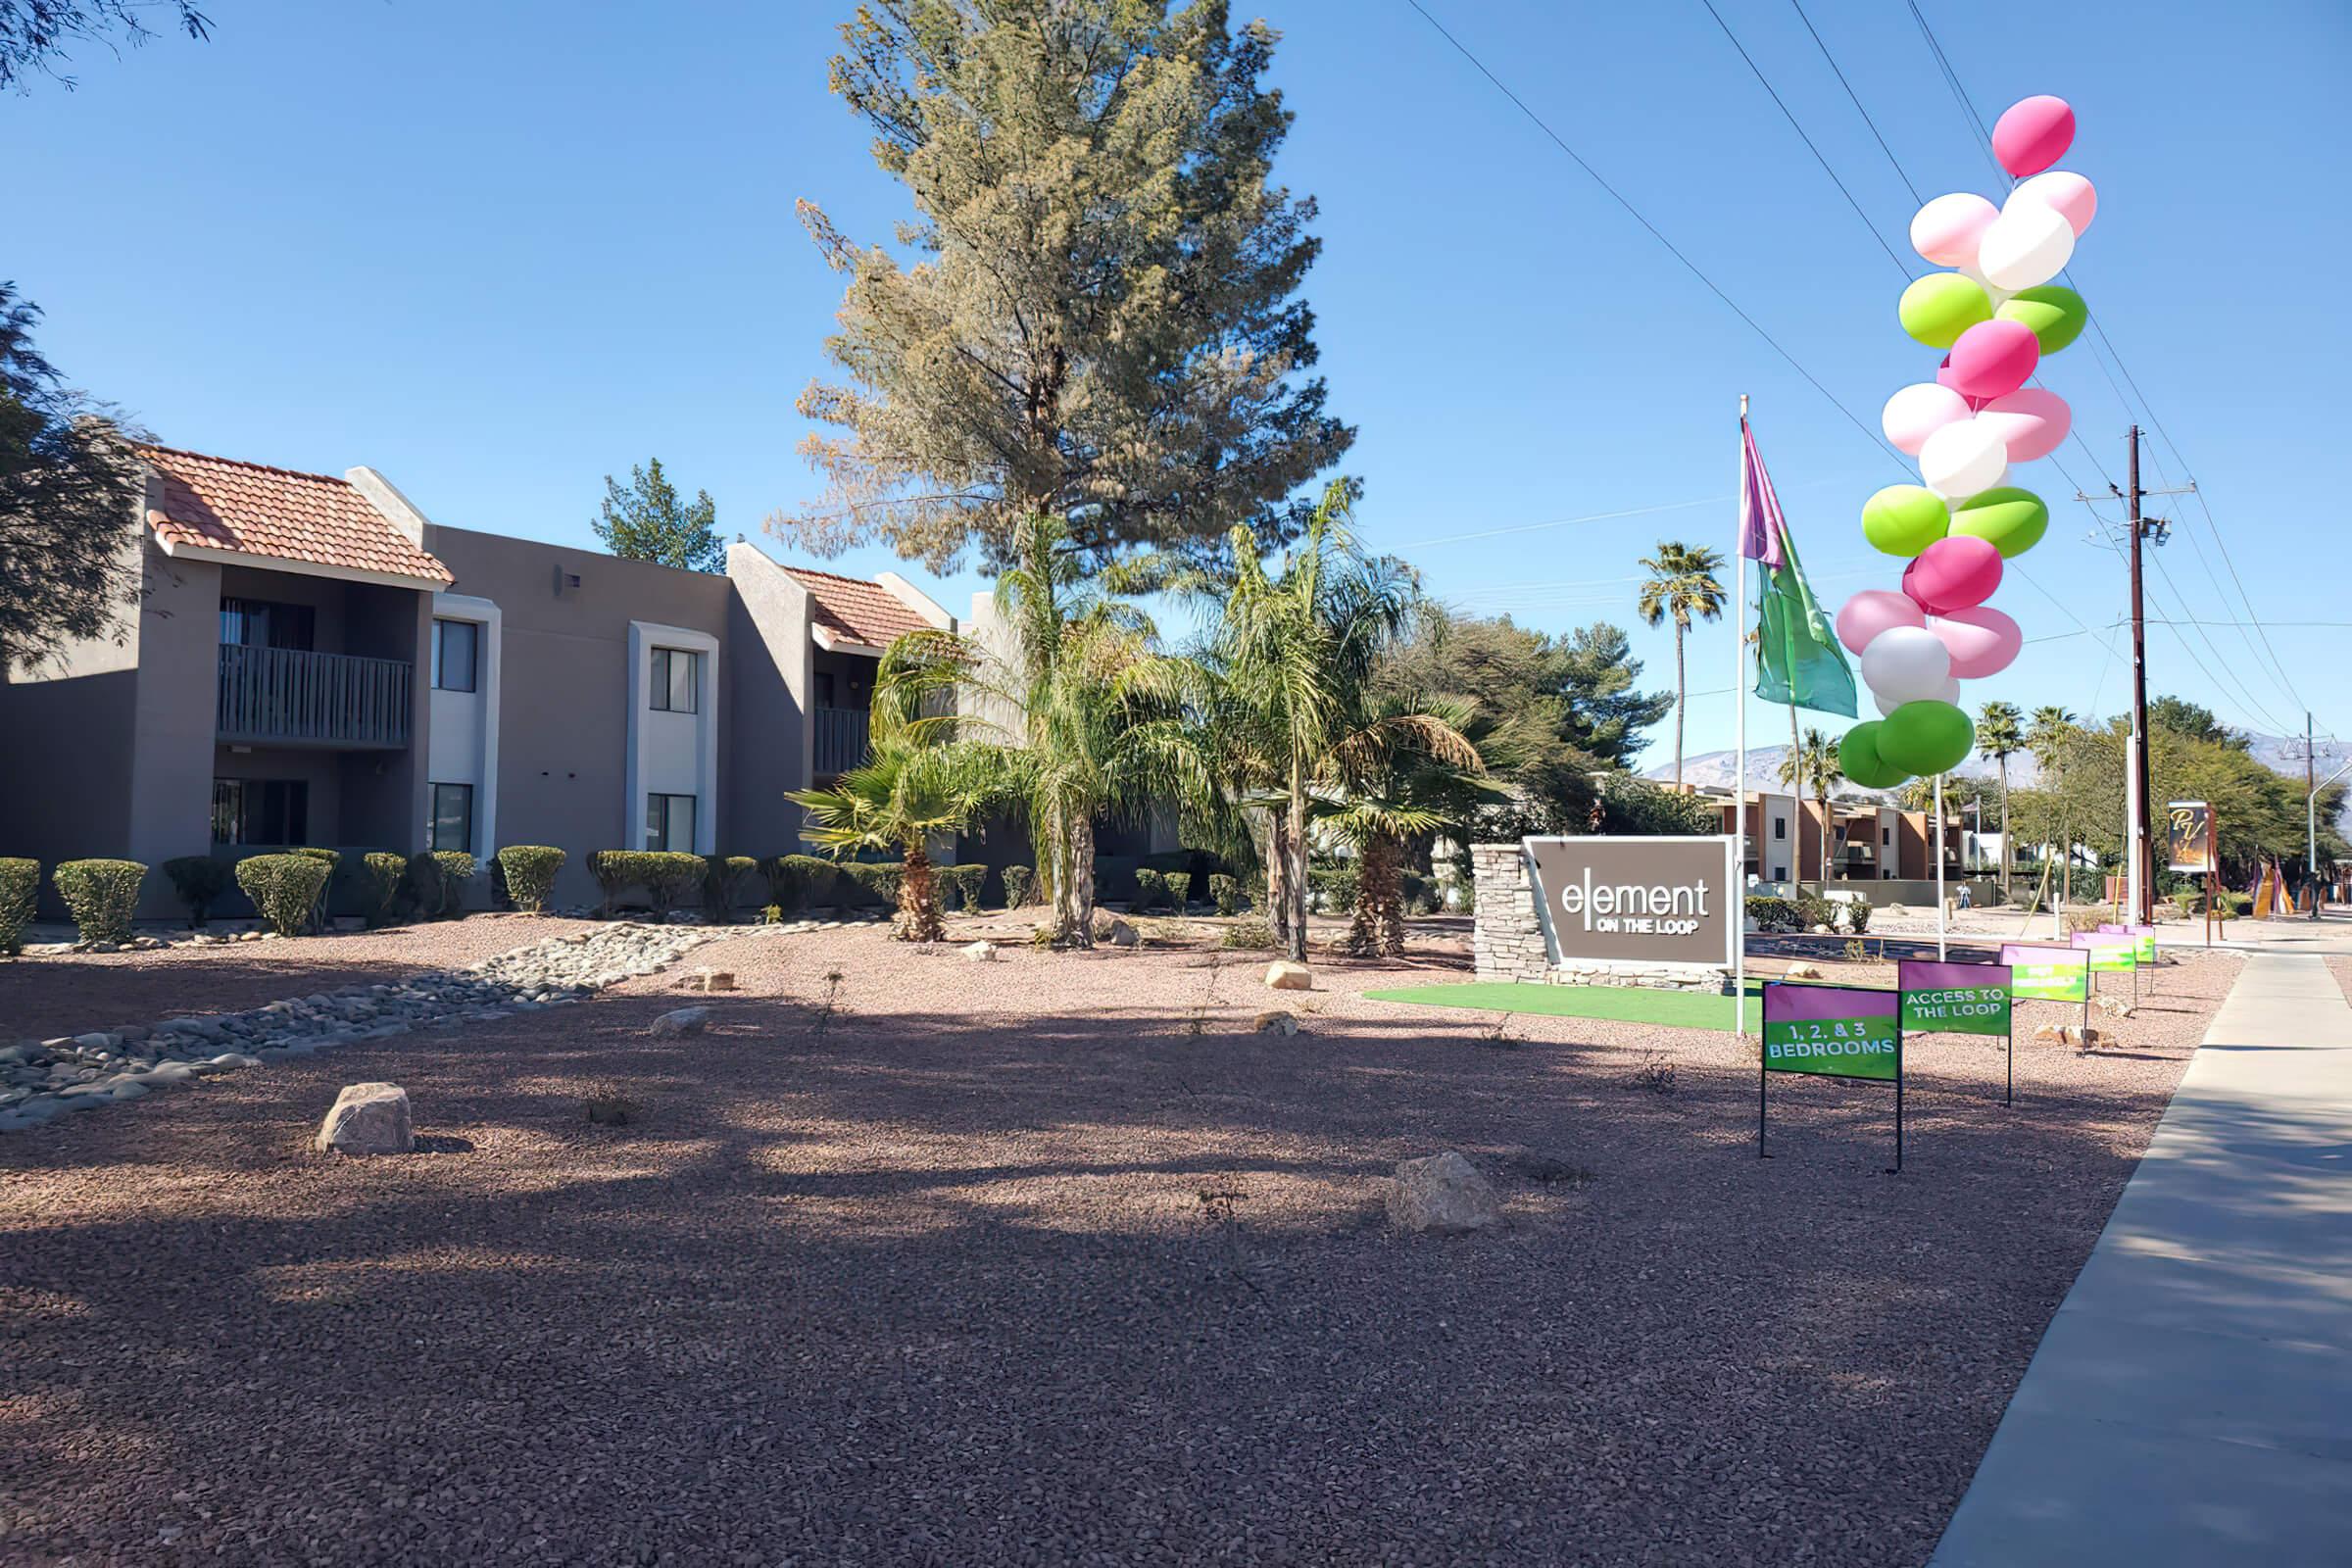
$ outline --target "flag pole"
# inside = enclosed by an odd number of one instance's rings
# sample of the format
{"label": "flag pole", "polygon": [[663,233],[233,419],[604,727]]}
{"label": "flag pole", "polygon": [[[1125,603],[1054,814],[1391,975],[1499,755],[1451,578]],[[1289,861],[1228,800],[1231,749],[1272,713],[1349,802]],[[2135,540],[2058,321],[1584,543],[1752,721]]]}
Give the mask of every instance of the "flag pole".
{"label": "flag pole", "polygon": [[[1744,935],[1745,868],[1748,819],[1746,808],[1747,750],[1745,674],[1747,564],[1744,540],[1736,541],[1737,578],[1734,698],[1735,702],[1737,761],[1734,787],[1735,822],[1738,836],[1735,872],[1734,908],[1727,912],[1736,934],[1735,955],[1736,1035],[1745,1034]],[[1749,397],[1742,393],[1740,404],[1742,496],[1747,479],[1745,441]]]}
{"label": "flag pole", "polygon": [[1936,869],[1937,915],[1937,946],[1939,962],[1947,957],[1946,948],[1948,909],[1945,889],[1944,849],[1946,835],[1944,809],[1944,774],[1939,772],[1935,779],[1933,844]]}

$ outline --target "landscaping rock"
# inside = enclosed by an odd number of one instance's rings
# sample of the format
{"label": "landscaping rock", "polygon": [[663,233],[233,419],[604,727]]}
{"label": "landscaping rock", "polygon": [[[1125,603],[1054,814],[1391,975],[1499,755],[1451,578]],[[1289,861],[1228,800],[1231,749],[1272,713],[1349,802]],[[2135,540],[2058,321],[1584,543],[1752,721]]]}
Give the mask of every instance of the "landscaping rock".
{"label": "landscaping rock", "polygon": [[691,973],[683,983],[683,988],[705,994],[716,992],[734,992],[737,988],[736,976],[731,972],[718,970],[705,965]]}
{"label": "landscaping rock", "polygon": [[415,1145],[409,1099],[402,1088],[388,1083],[363,1083],[344,1087],[322,1122],[314,1144],[318,1152],[364,1155],[411,1152]]}
{"label": "landscaping rock", "polygon": [[1464,1234],[1497,1228],[1503,1223],[1499,1201],[1493,1189],[1461,1153],[1451,1151],[1399,1163],[1386,1202],[1391,1223],[1410,1233]]}
{"label": "landscaping rock", "polygon": [[1140,939],[1137,928],[1126,920],[1114,918],[1110,922],[1106,940],[1113,946],[1125,948],[1137,947]]}
{"label": "landscaping rock", "polygon": [[1281,990],[1312,990],[1311,970],[1304,964],[1291,960],[1277,960],[1269,964],[1263,981],[1267,988]]}
{"label": "landscaping rock", "polygon": [[652,1032],[658,1036],[676,1037],[699,1035],[707,1029],[711,1015],[710,1008],[703,1006],[690,1006],[665,1013],[657,1018],[652,1026]]}
{"label": "landscaping rock", "polygon": [[1785,978],[1799,980],[1818,980],[1824,978],[1824,971],[1816,964],[1809,962],[1797,962],[1789,965],[1785,972]]}
{"label": "landscaping rock", "polygon": [[1260,1034],[1274,1033],[1289,1037],[1298,1033],[1299,1027],[1296,1016],[1287,1010],[1271,1010],[1257,1014],[1253,1024],[1253,1031]]}
{"label": "landscaping rock", "polygon": [[984,940],[975,942],[961,949],[962,956],[969,961],[980,962],[993,961],[997,955],[997,948],[991,943]]}

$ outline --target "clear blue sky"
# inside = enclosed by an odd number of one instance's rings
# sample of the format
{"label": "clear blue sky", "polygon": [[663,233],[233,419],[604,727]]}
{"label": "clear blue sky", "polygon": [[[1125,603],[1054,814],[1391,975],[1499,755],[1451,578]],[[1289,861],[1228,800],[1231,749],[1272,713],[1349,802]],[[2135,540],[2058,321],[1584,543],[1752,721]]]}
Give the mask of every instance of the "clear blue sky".
{"label": "clear blue sky", "polygon": [[[545,0],[209,0],[216,37],[78,60],[79,87],[0,99],[14,220],[0,266],[49,315],[38,341],[73,379],[123,405],[170,443],[298,467],[377,466],[440,522],[585,543],[604,476],[650,455],[714,497],[730,533],[812,493],[793,399],[815,373],[840,288],[794,220],[795,198],[813,197],[854,236],[882,238],[906,206],[824,81],[845,1],[635,5]],[[1358,425],[1366,541],[1409,555],[1447,601],[1552,629],[1630,615],[1634,560],[1662,536],[1729,546],[1741,391],[1823,596],[1892,584],[1899,564],[1863,545],[1855,515],[1872,489],[1907,476],[1599,192],[1400,0],[1276,0],[1261,13],[1286,33],[1274,75],[1298,119],[1279,174],[1321,200],[1325,256],[1308,281],[1335,410]],[[2282,679],[2238,626],[2150,630],[2152,679],[2248,727],[2352,732],[2345,630],[2283,623],[2352,619],[2340,512],[2352,116],[2352,22],[2333,0],[1922,3],[1968,89],[1985,115],[2032,91],[2069,97],[2082,124],[2069,160],[2102,194],[2073,274],[2194,474],[2284,668]],[[1934,364],[1892,318],[1902,280],[1699,4],[1426,3],[1861,417]],[[2054,503],[2050,537],[2021,564],[2065,609],[2014,572],[1998,599],[2041,643],[1968,696],[2112,713],[2126,701],[2127,669],[2068,611],[2122,650],[2123,568],[2047,462],[2018,475]],[[1923,196],[1993,183],[1905,8],[1885,0],[1808,0],[1807,11]],[[1786,0],[1718,0],[1719,8],[1897,253],[1913,203]],[[2181,497],[2153,614],[2245,617],[2202,508]],[[2085,341],[2044,367],[2107,471],[2120,479],[2127,407]],[[1690,750],[1730,745],[1729,630],[1718,624],[1693,639]],[[1671,682],[1670,639],[1638,632],[1650,682]],[[2145,482],[2181,481],[2183,461],[2159,441]],[[1552,520],[1689,503],[1678,510],[1545,528]],[[2059,457],[2079,483],[2101,481],[2072,444]],[[1768,740],[1786,720],[1758,708],[1750,726]]]}

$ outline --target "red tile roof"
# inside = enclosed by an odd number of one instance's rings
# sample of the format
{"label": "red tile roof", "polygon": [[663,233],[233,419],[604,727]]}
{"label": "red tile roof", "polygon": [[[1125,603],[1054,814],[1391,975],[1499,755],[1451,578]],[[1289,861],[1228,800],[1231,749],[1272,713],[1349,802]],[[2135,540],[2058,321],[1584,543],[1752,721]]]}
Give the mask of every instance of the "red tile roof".
{"label": "red tile roof", "polygon": [[409,538],[345,479],[147,445],[139,453],[164,480],[164,505],[147,515],[160,540],[171,546],[216,549],[345,570],[361,570],[448,583],[455,579],[445,564]]}
{"label": "red tile roof", "polygon": [[786,565],[782,569],[809,592],[814,621],[836,639],[871,647],[884,648],[905,632],[928,628],[930,623],[879,582]]}

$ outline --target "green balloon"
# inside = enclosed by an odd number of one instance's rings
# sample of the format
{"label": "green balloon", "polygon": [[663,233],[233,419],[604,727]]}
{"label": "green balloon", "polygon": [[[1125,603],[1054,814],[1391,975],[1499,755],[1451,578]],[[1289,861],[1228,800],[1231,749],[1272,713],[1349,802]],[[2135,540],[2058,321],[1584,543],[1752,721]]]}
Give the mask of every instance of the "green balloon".
{"label": "green balloon", "polygon": [[2042,355],[2055,354],[2074,342],[2087,323],[2087,304],[2072,289],[2051,283],[2018,291],[1995,311],[1996,317],[2025,324],[2034,332]]}
{"label": "green balloon", "polygon": [[1949,532],[1951,515],[1945,502],[1934,492],[1920,485],[1898,484],[1885,487],[1868,499],[1862,511],[1862,528],[1869,543],[1882,552],[1904,558],[1915,557]]}
{"label": "green balloon", "polygon": [[1951,508],[1950,533],[1984,538],[1994,545],[2004,559],[2012,559],[2027,552],[2044,536],[2049,518],[2046,504],[2035,494],[2017,487],[2001,487],[1978,493]]}
{"label": "green balloon", "polygon": [[1917,279],[1903,291],[1897,312],[1904,330],[1918,341],[1933,348],[1949,349],[1968,328],[1993,318],[1992,303],[1983,287],[1959,272],[1935,272]]}
{"label": "green balloon", "polygon": [[1880,754],[1879,741],[1885,726],[1881,720],[1871,720],[1856,725],[1847,731],[1839,743],[1839,770],[1852,783],[1864,789],[1890,789],[1902,783],[1909,775],[1886,761]]}
{"label": "green balloon", "polygon": [[1940,700],[1926,700],[1903,704],[1885,719],[1877,743],[1884,761],[1919,777],[1949,771],[1967,757],[1974,743],[1974,726],[1964,710]]}

